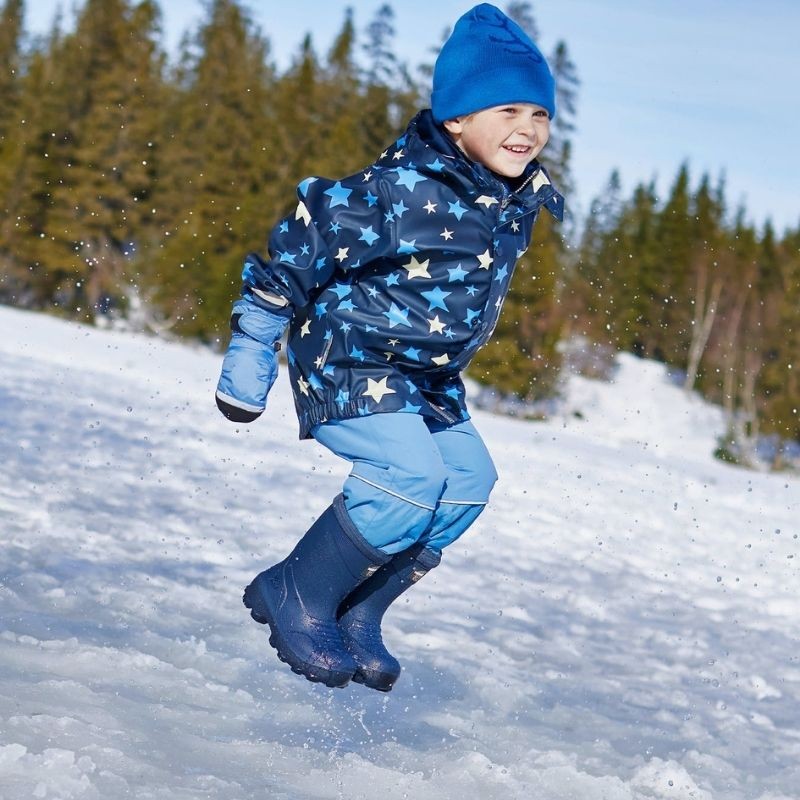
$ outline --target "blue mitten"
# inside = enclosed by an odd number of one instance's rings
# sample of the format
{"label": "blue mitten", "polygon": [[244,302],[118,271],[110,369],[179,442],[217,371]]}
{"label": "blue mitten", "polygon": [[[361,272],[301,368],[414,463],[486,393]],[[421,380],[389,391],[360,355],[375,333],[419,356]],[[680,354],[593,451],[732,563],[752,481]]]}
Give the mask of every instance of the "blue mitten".
{"label": "blue mitten", "polygon": [[222,369],[216,392],[217,406],[226,418],[235,422],[246,423],[255,420],[265,409],[267,395],[275,381],[278,371],[276,345],[289,321],[288,317],[273,314],[247,300],[239,300],[234,305],[231,319],[232,337],[223,361]]}

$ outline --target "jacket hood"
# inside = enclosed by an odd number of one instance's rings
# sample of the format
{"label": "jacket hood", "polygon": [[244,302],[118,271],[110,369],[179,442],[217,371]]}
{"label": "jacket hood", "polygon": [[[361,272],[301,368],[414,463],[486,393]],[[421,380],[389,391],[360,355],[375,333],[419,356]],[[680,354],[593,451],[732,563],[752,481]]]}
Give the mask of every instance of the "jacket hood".
{"label": "jacket hood", "polygon": [[436,179],[448,183],[459,193],[474,195],[478,186],[479,192],[516,200],[522,213],[526,213],[531,209],[543,205],[559,220],[563,219],[563,198],[556,190],[545,168],[535,159],[527,166],[522,176],[512,184],[483,165],[468,158],[450,137],[442,126],[436,123],[430,108],[419,112],[411,121],[404,136],[398,141],[398,145],[405,147],[419,173],[429,175],[434,174]]}

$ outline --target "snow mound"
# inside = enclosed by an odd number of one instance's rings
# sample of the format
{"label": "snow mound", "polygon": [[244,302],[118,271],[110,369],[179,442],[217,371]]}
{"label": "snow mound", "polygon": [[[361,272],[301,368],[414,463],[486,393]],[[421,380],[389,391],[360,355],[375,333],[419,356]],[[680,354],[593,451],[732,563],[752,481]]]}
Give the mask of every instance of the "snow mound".
{"label": "snow mound", "polygon": [[232,425],[218,414],[213,398],[221,357],[204,349],[72,324],[0,307],[0,798],[183,800],[453,799],[524,800],[798,800],[800,781],[800,573],[798,482],[724,466],[711,457],[718,413],[670,384],[661,366],[622,356],[613,384],[571,379],[568,415],[545,423],[474,413],[501,475],[490,506],[468,534],[446,551],[442,564],[392,608],[385,620],[385,638],[405,669],[388,696],[353,685],[334,691],[302,681],[279,661],[241,604],[242,588],[256,572],[283,556],[339,489],[349,467],[312,442],[300,442],[284,368],[263,417],[251,426]]}

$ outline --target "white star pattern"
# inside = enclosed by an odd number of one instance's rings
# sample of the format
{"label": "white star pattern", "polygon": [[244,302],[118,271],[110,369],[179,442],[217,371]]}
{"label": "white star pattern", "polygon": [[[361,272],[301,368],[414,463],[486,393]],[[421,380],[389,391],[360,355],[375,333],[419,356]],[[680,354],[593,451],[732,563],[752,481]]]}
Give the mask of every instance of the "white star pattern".
{"label": "white star pattern", "polygon": [[400,160],[404,155],[403,149],[399,149],[401,150],[396,151],[393,156],[393,160]]}
{"label": "white star pattern", "polygon": [[310,334],[311,319],[307,319],[301,328],[301,338],[304,338],[305,336]]}
{"label": "white star pattern", "polygon": [[519,223],[515,220],[514,220],[511,225],[512,231],[515,232],[519,231],[519,227],[520,229]]}
{"label": "white star pattern", "polygon": [[423,207],[427,212],[429,214],[434,213],[436,209],[437,204],[432,203],[432,201],[428,200],[427,204]]}
{"label": "white star pattern", "polygon": [[448,230],[449,229],[445,228],[440,235],[442,237],[447,241],[451,240],[453,237],[453,232]]}
{"label": "white star pattern", "polygon": [[295,220],[299,220],[302,219],[307,228],[311,221],[311,215],[308,209],[301,200],[298,204],[295,214]]}
{"label": "white star pattern", "polygon": [[446,327],[446,323],[441,322],[437,314],[432,320],[428,320],[430,328],[429,333],[442,333]]}
{"label": "white star pattern", "polygon": [[392,394],[396,393],[394,390],[387,387],[388,375],[379,381],[369,378],[367,380],[368,387],[362,396],[369,396],[377,403],[381,402],[383,397],[387,394]]}
{"label": "white star pattern", "polygon": [[440,356],[430,358],[432,362],[440,366],[444,366],[450,362],[449,356],[447,354],[443,354]]}
{"label": "white star pattern", "polygon": [[300,376],[297,381],[298,387],[302,394],[307,395],[309,394],[308,389],[309,383]]}
{"label": "white star pattern", "polygon": [[489,208],[493,205],[499,203],[498,199],[493,197],[485,195],[482,195],[475,200],[476,204],[481,204]]}
{"label": "white star pattern", "polygon": [[413,255],[410,261],[404,268],[408,271],[408,279],[419,278],[432,278],[428,271],[429,258],[422,262],[419,262]]}
{"label": "white star pattern", "polygon": [[335,258],[340,262],[345,260],[348,256],[349,248],[345,247],[346,248],[339,248],[338,252]]}
{"label": "white star pattern", "polygon": [[477,257],[479,261],[481,269],[489,269],[494,260],[491,256],[488,247],[487,250],[482,254]]}
{"label": "white star pattern", "polygon": [[533,179],[531,185],[534,192],[538,191],[542,186],[549,185],[550,182],[542,170],[539,170]]}

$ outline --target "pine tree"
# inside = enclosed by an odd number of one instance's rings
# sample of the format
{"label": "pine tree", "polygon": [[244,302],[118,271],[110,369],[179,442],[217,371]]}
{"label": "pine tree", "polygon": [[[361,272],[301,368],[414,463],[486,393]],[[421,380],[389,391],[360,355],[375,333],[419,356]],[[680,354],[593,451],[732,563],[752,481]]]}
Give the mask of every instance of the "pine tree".
{"label": "pine tree", "polygon": [[147,218],[143,206],[152,181],[153,167],[147,163],[156,129],[150,110],[156,106],[160,64],[155,42],[158,22],[157,7],[147,0],[132,8],[125,0],[88,0],[81,12],[74,32],[56,41],[49,55],[50,71],[51,141],[44,156],[50,160],[47,206],[41,212],[42,234],[33,254],[38,269],[57,281],[56,302],[64,308],[90,317],[123,297],[128,260]]}
{"label": "pine tree", "polygon": [[721,296],[725,281],[724,266],[721,253],[724,205],[721,199],[721,188],[716,194],[712,191],[708,177],[704,174],[693,200],[690,266],[691,278],[694,289],[691,301],[694,310],[688,354],[684,387],[688,392],[694,388],[703,355],[716,322]]}
{"label": "pine tree", "polygon": [[657,279],[651,290],[656,314],[651,332],[653,338],[651,351],[656,357],[669,363],[685,366],[688,353],[692,315],[690,300],[691,223],[690,212],[690,192],[688,167],[685,163],[680,168],[667,201],[656,220],[657,258]]}
{"label": "pine tree", "polygon": [[0,12],[0,153],[3,147],[9,128],[15,124],[19,124],[16,113],[20,89],[20,71],[21,59],[20,44],[24,6],[23,0],[6,0]]}
{"label": "pine tree", "polygon": [[384,4],[378,10],[366,30],[366,41],[363,47],[366,63],[362,78],[364,88],[363,107],[368,113],[360,113],[360,130],[366,151],[372,158],[401,132],[402,128],[422,103],[422,99],[405,63],[399,62],[393,50],[395,33],[394,22],[394,13],[390,5]]}
{"label": "pine tree", "polygon": [[[282,157],[271,138],[276,122],[269,103],[273,77],[267,62],[268,45],[236,0],[215,0],[209,6],[206,19],[194,38],[185,42],[179,75],[181,89],[175,96],[171,114],[173,122],[163,160],[171,166],[169,180],[159,182],[157,202],[166,215],[162,244],[154,254],[146,282],[159,290],[155,300],[175,321],[178,332],[210,339],[217,337],[229,311],[230,301],[238,291],[243,257],[249,249],[263,249],[270,209],[269,196]],[[303,98],[296,98],[296,107],[303,108]]]}

